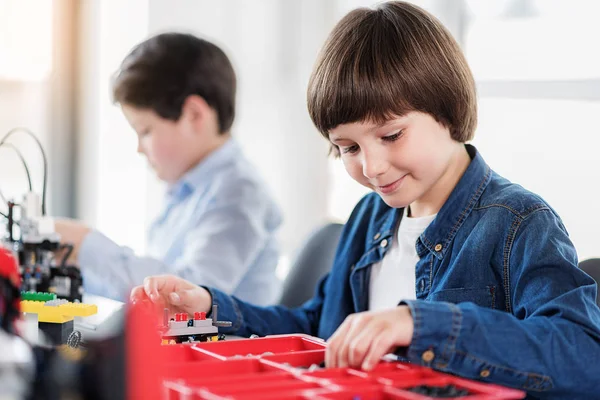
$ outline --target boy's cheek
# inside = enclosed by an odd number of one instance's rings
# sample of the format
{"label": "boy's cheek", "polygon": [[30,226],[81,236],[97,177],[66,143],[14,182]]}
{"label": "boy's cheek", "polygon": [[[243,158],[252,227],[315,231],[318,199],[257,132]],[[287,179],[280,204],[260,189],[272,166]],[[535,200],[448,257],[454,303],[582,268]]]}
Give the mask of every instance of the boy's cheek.
{"label": "boy's cheek", "polygon": [[176,163],[180,155],[175,150],[172,146],[168,143],[155,142],[145,153],[151,164],[158,166],[167,166]]}

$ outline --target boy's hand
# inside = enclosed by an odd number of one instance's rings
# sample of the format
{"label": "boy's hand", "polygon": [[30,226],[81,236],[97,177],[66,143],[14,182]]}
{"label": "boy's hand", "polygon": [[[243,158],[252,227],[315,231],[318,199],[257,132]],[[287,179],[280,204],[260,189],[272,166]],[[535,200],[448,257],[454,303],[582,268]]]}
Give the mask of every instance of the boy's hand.
{"label": "boy's hand", "polygon": [[410,345],[413,333],[414,325],[411,313],[407,306],[399,306],[393,309],[381,311],[359,313],[348,316],[342,324],[328,341],[325,360],[327,367],[344,367],[361,368],[365,370],[371,370],[385,354],[392,352],[398,347],[404,347]]}
{"label": "boy's hand", "polygon": [[157,275],[159,276],[145,277],[143,285],[134,288],[131,293],[130,298],[132,302],[145,301],[150,301],[153,303],[169,309],[171,313],[185,313],[192,314],[195,312],[209,312],[212,307],[212,298],[209,292],[205,289],[176,276],[172,275]]}
{"label": "boy's hand", "polygon": [[[70,264],[76,264],[80,247],[85,237],[92,230],[86,225],[80,221],[64,218],[54,220],[55,231],[61,236],[61,244],[69,244],[73,246],[73,249],[67,261]],[[57,255],[58,259],[62,259],[63,253]]]}

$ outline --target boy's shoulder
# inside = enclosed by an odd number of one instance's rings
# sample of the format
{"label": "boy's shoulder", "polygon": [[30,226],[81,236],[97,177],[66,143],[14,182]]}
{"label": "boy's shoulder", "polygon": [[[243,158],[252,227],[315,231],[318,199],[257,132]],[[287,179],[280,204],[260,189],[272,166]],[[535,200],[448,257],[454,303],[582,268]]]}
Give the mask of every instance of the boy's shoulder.
{"label": "boy's shoulder", "polygon": [[271,201],[271,196],[267,185],[262,178],[255,167],[251,164],[231,163],[222,167],[213,177],[209,185],[211,191],[216,200],[229,202],[236,201],[243,203],[263,202],[267,200]]}
{"label": "boy's shoulder", "polygon": [[196,167],[197,171],[192,179],[203,183],[203,189],[208,191],[222,200],[236,198],[246,195],[251,197],[264,190],[265,184],[255,165],[251,163],[236,140],[232,139],[219,149],[215,150],[200,164]]}
{"label": "boy's shoulder", "polygon": [[211,178],[206,187],[198,191],[199,195],[208,194],[213,205],[220,205],[227,204],[245,212],[253,212],[261,215],[265,214],[274,215],[277,220],[281,219],[281,211],[268,185],[260,173],[257,167],[246,158],[243,151],[236,145],[230,155],[224,158],[212,172]]}
{"label": "boy's shoulder", "polygon": [[492,176],[486,188],[483,192],[475,209],[483,209],[497,207],[503,208],[521,218],[525,218],[535,211],[544,209],[549,210],[556,215],[554,210],[550,206],[541,196],[526,189],[521,185],[514,183],[492,171]]}

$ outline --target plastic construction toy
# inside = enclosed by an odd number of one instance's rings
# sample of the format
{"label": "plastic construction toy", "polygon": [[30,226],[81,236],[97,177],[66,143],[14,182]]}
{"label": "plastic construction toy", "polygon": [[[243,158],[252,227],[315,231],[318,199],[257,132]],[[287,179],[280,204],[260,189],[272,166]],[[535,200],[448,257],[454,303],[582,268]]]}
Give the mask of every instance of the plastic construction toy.
{"label": "plastic construction toy", "polygon": [[[323,340],[305,335],[284,335],[259,338],[162,346],[155,322],[156,310],[152,304],[140,302],[127,305],[123,321],[125,327],[118,336],[95,343],[91,341],[86,344],[85,359],[67,368],[63,362],[47,372],[66,372],[61,379],[44,379],[50,376],[43,376],[38,381],[62,385],[70,390],[67,394],[79,393],[85,398],[124,400],[134,399],[169,400],[198,399],[223,400],[324,400],[328,399],[349,400],[429,400],[437,398],[452,398],[486,400],[513,400],[525,398],[524,392],[461,378],[418,365],[383,361],[369,372],[348,368],[328,368],[322,364],[325,358],[326,344]],[[48,397],[51,388],[42,390],[40,399],[53,400],[60,397]],[[46,365],[56,365],[53,361]]]}
{"label": "plastic construction toy", "polygon": [[[349,368],[328,368],[323,364],[327,344],[320,339],[304,335],[280,335],[260,338],[166,346],[155,352],[167,366],[160,372],[163,376],[164,398],[171,400],[195,399],[228,400],[323,400],[327,399],[354,400],[427,400],[439,398],[450,398],[486,400],[525,399],[525,392],[462,378],[436,371],[423,366],[394,361],[382,361],[370,372]],[[238,359],[239,354],[249,354],[245,357]]]}
{"label": "plastic construction toy", "polygon": [[55,293],[41,292],[34,292],[30,291],[28,292],[22,291],[21,294],[21,300],[30,301],[39,301],[44,302],[57,299],[57,295]]}
{"label": "plastic construction toy", "polygon": [[37,314],[38,324],[40,330],[45,333],[51,343],[55,345],[66,344],[70,347],[78,347],[81,340],[81,333],[74,330],[74,317],[78,316],[84,317],[93,315],[97,313],[97,306],[95,305],[80,303],[72,303],[62,299],[56,299],[56,295],[49,293],[40,293],[24,292],[20,305],[21,311],[28,314]]}
{"label": "plastic construction toy", "polygon": [[176,313],[174,318],[169,319],[169,310],[164,308],[163,324],[161,328],[162,344],[174,344],[187,342],[191,343],[196,342],[202,342],[224,340],[225,336],[218,333],[218,327],[228,327],[233,324],[229,321],[218,321],[218,309],[217,305],[213,305],[212,310],[212,318],[207,318],[205,312],[195,312],[193,318],[189,318],[188,313]]}

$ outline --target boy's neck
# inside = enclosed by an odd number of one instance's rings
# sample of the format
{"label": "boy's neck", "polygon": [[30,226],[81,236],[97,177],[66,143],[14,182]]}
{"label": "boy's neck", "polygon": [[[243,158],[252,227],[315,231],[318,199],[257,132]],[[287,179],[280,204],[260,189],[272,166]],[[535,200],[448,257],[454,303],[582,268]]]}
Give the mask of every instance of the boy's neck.
{"label": "boy's neck", "polygon": [[443,206],[469,166],[471,159],[464,145],[461,145],[453,157],[448,167],[440,179],[436,182],[432,188],[419,199],[410,204],[410,209],[411,217],[422,217],[436,214]]}
{"label": "boy's neck", "polygon": [[184,175],[207,158],[209,156],[213,153],[220,148],[231,139],[231,135],[228,131],[227,133],[219,134],[211,139],[212,140],[202,149],[192,161],[182,176]]}

